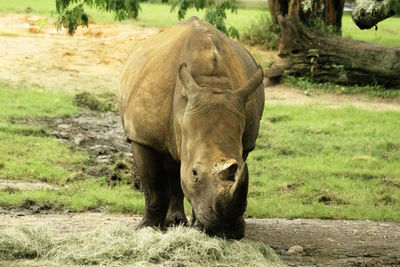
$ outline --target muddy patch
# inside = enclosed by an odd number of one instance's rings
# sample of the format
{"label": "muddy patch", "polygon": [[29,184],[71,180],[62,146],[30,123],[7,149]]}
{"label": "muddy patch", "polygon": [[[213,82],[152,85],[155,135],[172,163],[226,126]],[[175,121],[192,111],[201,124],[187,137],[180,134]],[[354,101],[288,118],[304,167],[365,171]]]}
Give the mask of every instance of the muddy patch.
{"label": "muddy patch", "polygon": [[30,121],[30,123],[43,125],[47,128],[50,128],[51,134],[55,136],[60,142],[69,144],[72,150],[80,151],[89,154],[90,158],[90,163],[81,170],[81,172],[67,182],[86,178],[87,176],[97,178],[105,177],[108,184],[112,186],[121,181],[126,176],[127,182],[137,189],[140,189],[139,177],[132,157],[131,146],[126,140],[119,113],[115,111],[103,112],[99,112],[86,110],[78,114],[70,117],[56,118],[41,118]]}
{"label": "muddy patch", "polygon": [[247,219],[246,238],[264,242],[273,248],[280,254],[283,260],[291,266],[400,266],[400,224],[388,222],[384,223],[371,221],[341,220],[296,219],[292,220],[284,219]]}

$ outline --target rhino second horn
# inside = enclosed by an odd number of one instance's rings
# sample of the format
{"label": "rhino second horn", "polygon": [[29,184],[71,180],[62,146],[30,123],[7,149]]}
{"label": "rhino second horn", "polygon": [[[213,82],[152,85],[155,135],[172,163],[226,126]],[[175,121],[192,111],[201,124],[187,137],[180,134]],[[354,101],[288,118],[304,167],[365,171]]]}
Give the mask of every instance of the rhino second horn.
{"label": "rhino second horn", "polygon": [[230,216],[234,217],[243,215],[247,205],[247,201],[246,201],[248,190],[248,170],[247,165],[245,162],[242,167],[237,174],[235,181],[226,197],[223,202],[223,212],[226,216]]}
{"label": "rhino second horn", "polygon": [[197,84],[193,78],[190,72],[188,71],[186,63],[184,63],[180,66],[179,71],[179,77],[182,84],[184,88],[185,93],[183,94],[187,97],[194,94],[201,89]]}
{"label": "rhino second horn", "polygon": [[244,163],[242,167],[238,173],[234,184],[231,188],[230,190],[230,194],[232,198],[233,201],[238,198],[242,200],[242,199],[246,199],[248,190],[248,170],[247,163]]}
{"label": "rhino second horn", "polygon": [[263,83],[263,77],[264,77],[262,68],[259,65],[258,68],[256,72],[252,77],[242,88],[237,91],[236,92],[237,97],[238,95],[245,103],[247,100],[249,95]]}

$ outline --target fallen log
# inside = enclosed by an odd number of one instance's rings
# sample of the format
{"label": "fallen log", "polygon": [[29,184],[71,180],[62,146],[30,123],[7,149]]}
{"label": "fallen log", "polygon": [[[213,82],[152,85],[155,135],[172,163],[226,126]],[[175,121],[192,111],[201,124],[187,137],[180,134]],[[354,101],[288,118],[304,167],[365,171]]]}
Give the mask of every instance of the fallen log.
{"label": "fallen log", "polygon": [[307,31],[300,21],[294,17],[287,17],[279,16],[278,19],[281,29],[282,36],[279,42],[279,55],[282,59],[282,64],[265,70],[265,76],[274,79],[284,73],[295,76],[311,76],[315,81],[322,82],[331,82],[349,85],[354,85],[379,84],[387,87],[400,88],[400,47],[388,47],[345,38],[320,32],[316,33]]}

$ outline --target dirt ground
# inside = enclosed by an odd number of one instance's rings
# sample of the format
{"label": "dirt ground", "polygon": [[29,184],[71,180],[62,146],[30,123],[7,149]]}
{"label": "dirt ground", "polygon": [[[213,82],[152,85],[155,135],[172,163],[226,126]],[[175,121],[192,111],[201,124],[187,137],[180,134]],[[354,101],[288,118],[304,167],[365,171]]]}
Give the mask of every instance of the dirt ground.
{"label": "dirt ground", "polygon": [[[42,27],[36,26],[42,17],[23,14],[6,14],[0,16],[0,80],[13,84],[34,85],[54,90],[60,89],[75,92],[79,92],[84,90],[98,93],[106,91],[117,93],[119,86],[120,70],[129,51],[136,42],[147,38],[151,35],[163,30],[156,28],[145,28],[128,25],[110,24],[97,24],[91,23],[88,28],[79,28],[74,37],[70,37],[66,32],[57,32],[51,24]],[[303,91],[289,88],[284,85],[266,87],[266,104],[317,105],[329,106],[334,108],[351,105],[359,108],[375,110],[395,110],[400,111],[400,104],[396,101],[379,99],[361,95],[351,95],[321,94],[305,95]],[[276,59],[276,52],[272,51],[267,52],[254,47],[249,47],[250,51],[265,62]]]}
{"label": "dirt ground", "polygon": [[[400,225],[395,223],[382,223],[367,221],[318,220],[297,219],[293,220],[283,219],[247,219],[246,239],[265,243],[270,246],[281,256],[285,263],[291,266],[400,266]],[[40,224],[49,224],[61,234],[76,232],[85,232],[99,226],[117,222],[125,224],[133,229],[137,226],[141,218],[137,216],[121,215],[98,213],[70,213],[30,214],[26,211],[8,211],[0,209],[0,229],[10,227]]]}
{"label": "dirt ground", "polygon": [[[128,52],[135,43],[163,29],[140,28],[128,25],[104,24],[91,24],[88,29],[79,30],[75,37],[70,37],[64,32],[56,32],[51,25],[40,28],[36,23],[42,18],[29,15],[14,14],[0,16],[0,81],[20,85],[37,85],[48,90],[67,90],[73,93],[88,91],[97,93],[110,91],[116,93],[118,89],[120,69]],[[264,242],[274,248],[290,266],[327,266],[400,266],[400,223],[382,223],[367,221],[356,221],[261,219],[248,219],[246,237],[253,240]],[[129,145],[125,142],[119,116],[115,111],[102,113],[87,111],[70,118],[27,120],[26,123],[40,123],[52,129],[54,135],[62,142],[67,142],[82,150],[89,151],[93,162],[84,172],[93,175],[116,176],[106,167],[121,157],[129,161],[131,156]],[[47,213],[36,206],[23,210],[0,210],[0,229],[18,225],[26,225],[40,223],[49,223],[56,226],[60,233],[89,230],[95,226],[118,221],[134,226],[140,221],[140,217],[99,213]],[[302,105],[320,105],[334,108],[351,105],[359,108],[375,110],[400,110],[400,104],[396,102],[372,98],[361,95],[350,96],[346,95],[324,94],[305,95],[301,90],[292,89],[281,85],[266,88],[267,105],[281,104]],[[47,184],[38,183],[31,184],[13,182],[15,187],[20,187],[23,191],[26,187],[47,188]],[[273,52],[265,52],[255,48],[250,48],[251,52],[270,59],[277,55]],[[11,181],[0,180],[0,187],[7,186]]]}

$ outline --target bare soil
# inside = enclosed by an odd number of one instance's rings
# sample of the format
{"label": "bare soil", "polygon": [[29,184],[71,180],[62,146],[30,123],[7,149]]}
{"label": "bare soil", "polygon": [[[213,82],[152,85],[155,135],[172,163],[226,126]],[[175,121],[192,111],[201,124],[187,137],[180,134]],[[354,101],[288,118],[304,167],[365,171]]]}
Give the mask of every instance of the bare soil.
{"label": "bare soil", "polygon": [[[383,223],[367,221],[321,220],[297,219],[293,220],[283,219],[247,219],[246,239],[264,243],[270,246],[281,256],[285,263],[291,266],[400,266],[400,225],[396,223]],[[8,211],[0,209],[0,229],[18,226],[26,226],[38,224],[48,224],[58,231],[60,235],[75,232],[85,232],[97,227],[117,222],[125,224],[134,230],[139,223],[141,218],[137,216],[97,213],[70,213],[30,214],[23,211]],[[303,251],[292,252],[294,246],[301,247]]]}
{"label": "bare soil", "polygon": [[[10,83],[28,85],[38,85],[49,90],[67,90],[74,93],[86,90],[94,93],[105,92],[117,93],[120,69],[128,52],[134,43],[161,30],[142,28],[127,25],[105,24],[91,24],[89,29],[80,29],[75,37],[70,37],[64,32],[56,32],[50,25],[40,29],[36,24],[41,18],[22,14],[0,15],[0,80]],[[400,266],[400,224],[387,222],[315,220],[298,219],[294,220],[280,219],[247,219],[247,227],[246,238],[268,244],[278,252],[287,264],[297,266]],[[130,172],[134,182],[136,178],[131,157],[129,144],[125,142],[121,123],[117,112],[103,112],[86,111],[69,118],[26,120],[25,123],[37,123],[47,126],[60,141],[70,143],[73,148],[89,152],[92,162],[83,172],[95,177],[106,175],[111,183],[117,180],[120,171]],[[0,210],[0,229],[18,225],[49,223],[55,225],[61,234],[73,231],[85,231],[97,226],[117,221],[131,225],[133,230],[141,218],[136,216],[96,213],[54,213],[50,210],[38,208],[28,208],[21,210]],[[351,105],[360,108],[375,110],[400,110],[399,102],[372,98],[362,95],[351,96],[347,95],[319,94],[308,96],[299,90],[287,88],[284,84],[266,88],[266,104],[319,105],[335,108]],[[22,189],[32,188],[32,184],[0,180],[0,187],[12,186]],[[266,58],[274,58],[277,53],[251,48],[252,52]],[[108,166],[121,164],[125,163],[112,171]],[[40,183],[33,186],[48,188],[45,184]]]}
{"label": "bare soil", "polygon": [[[0,14],[0,79],[8,83],[28,85],[36,85],[53,90],[67,90],[74,93],[85,90],[97,93],[106,91],[116,93],[119,87],[120,71],[128,53],[135,43],[163,30],[156,28],[145,28],[128,25],[112,24],[99,24],[91,23],[88,28],[79,28],[74,37],[70,37],[65,31],[57,32],[51,24],[42,27],[36,26],[42,17],[23,14]],[[373,98],[363,95],[350,95],[324,94],[305,95],[303,91],[290,88],[284,85],[266,87],[266,104],[315,105],[322,105],[335,108],[351,105],[359,108],[377,110],[395,110],[400,111],[400,105],[398,101]],[[256,47],[247,47],[256,57],[264,62],[279,61],[276,51],[264,51]]]}

